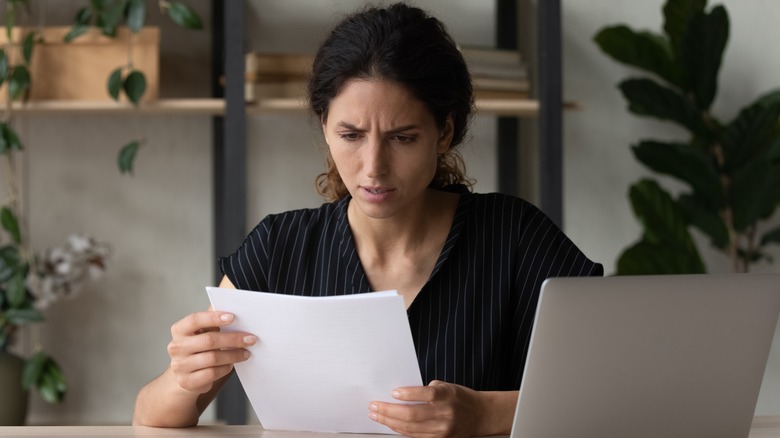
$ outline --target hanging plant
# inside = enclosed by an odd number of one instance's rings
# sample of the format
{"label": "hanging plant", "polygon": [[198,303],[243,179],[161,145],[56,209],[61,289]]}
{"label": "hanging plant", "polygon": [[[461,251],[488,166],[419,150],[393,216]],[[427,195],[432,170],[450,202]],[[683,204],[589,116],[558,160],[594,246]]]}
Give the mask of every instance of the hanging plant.
{"label": "hanging plant", "polygon": [[[67,43],[86,33],[92,27],[99,29],[102,34],[111,37],[116,37],[118,27],[125,25],[136,35],[145,26],[147,9],[145,0],[91,0],[87,5],[78,10],[72,28],[64,38]],[[146,92],[147,82],[143,71],[135,69],[132,58],[128,55],[128,63],[112,71],[107,80],[107,92],[114,100],[119,101],[123,95],[137,108]],[[203,28],[201,18],[185,3],[159,0],[158,5],[160,11],[178,25],[187,29],[198,30]],[[132,174],[133,166],[138,151],[145,142],[143,135],[125,144],[120,150],[117,156],[118,167],[121,173]],[[133,38],[130,38],[129,44],[133,44]]]}

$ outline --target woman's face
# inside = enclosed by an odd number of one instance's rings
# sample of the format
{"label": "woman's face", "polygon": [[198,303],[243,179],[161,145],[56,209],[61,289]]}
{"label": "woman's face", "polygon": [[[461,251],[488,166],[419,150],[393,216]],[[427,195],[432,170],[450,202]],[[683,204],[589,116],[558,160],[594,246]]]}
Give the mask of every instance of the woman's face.
{"label": "woman's face", "polygon": [[448,150],[452,136],[452,123],[449,119],[443,132],[438,128],[433,117],[424,104],[402,86],[392,81],[355,79],[347,83],[342,90],[331,102],[327,118],[322,127],[332,157],[343,181],[361,212],[372,218],[386,218],[418,208],[424,208],[426,190],[433,178],[437,167],[437,156]]}

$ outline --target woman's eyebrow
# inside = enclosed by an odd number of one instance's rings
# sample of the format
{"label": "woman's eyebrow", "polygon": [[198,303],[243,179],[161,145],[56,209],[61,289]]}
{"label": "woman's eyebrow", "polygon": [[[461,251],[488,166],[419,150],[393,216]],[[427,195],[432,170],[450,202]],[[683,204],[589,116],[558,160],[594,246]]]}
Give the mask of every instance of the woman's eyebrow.
{"label": "woman's eyebrow", "polygon": [[355,125],[352,124],[344,121],[341,121],[337,123],[337,127],[345,128],[352,131],[365,132],[365,129],[360,128]]}
{"label": "woman's eyebrow", "polygon": [[[397,134],[403,132],[419,128],[419,125],[409,124],[394,128],[384,133],[384,134],[389,135]],[[361,128],[351,123],[344,121],[339,121],[336,126],[347,129],[351,131],[362,132],[366,132],[366,129]]]}

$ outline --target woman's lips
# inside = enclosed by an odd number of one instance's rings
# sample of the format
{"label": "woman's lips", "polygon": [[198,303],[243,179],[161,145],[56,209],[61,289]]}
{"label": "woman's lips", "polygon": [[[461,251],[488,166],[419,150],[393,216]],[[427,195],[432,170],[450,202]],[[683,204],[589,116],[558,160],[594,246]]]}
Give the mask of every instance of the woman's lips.
{"label": "woman's lips", "polygon": [[385,187],[361,187],[364,194],[365,199],[371,202],[382,202],[387,200],[391,195],[394,191],[394,189]]}

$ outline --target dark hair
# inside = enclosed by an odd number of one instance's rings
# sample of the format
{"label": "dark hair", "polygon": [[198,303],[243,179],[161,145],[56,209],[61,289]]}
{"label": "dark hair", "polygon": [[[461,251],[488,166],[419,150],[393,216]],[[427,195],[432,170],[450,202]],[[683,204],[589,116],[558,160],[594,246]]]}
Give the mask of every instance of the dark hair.
{"label": "dark hair", "polygon": [[[383,7],[370,7],[346,17],[330,33],[315,56],[308,92],[309,105],[321,122],[326,121],[330,104],[348,81],[357,78],[377,78],[393,81],[405,87],[425,104],[440,129],[445,127],[447,117],[451,115],[453,123],[453,137],[449,150],[439,158],[436,173],[430,186],[438,188],[457,183],[471,186],[473,182],[466,177],[462,157],[454,148],[462,143],[467,132],[474,104],[471,79],[463,57],[442,22],[418,8],[401,3]],[[318,176],[316,181],[317,191],[330,200],[343,199],[348,193],[329,153],[327,172]]]}

